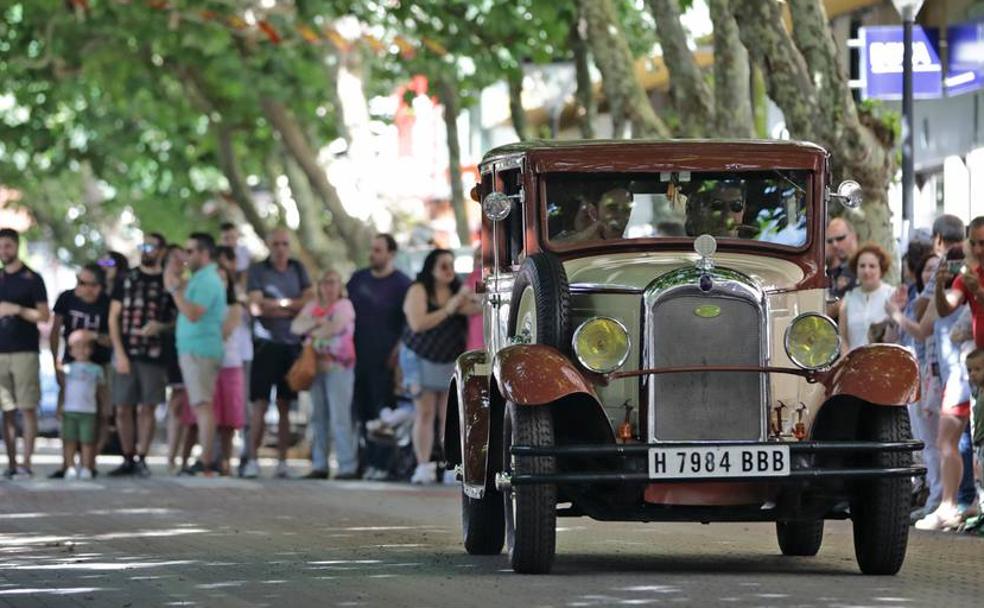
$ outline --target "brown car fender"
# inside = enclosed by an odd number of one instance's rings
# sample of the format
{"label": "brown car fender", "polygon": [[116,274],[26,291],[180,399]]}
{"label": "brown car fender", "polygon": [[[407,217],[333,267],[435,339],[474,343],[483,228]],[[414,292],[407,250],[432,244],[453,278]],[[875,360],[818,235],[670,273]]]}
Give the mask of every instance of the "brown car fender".
{"label": "brown car fender", "polygon": [[919,369],[916,359],[908,349],[894,344],[870,344],[853,349],[820,378],[826,390],[825,401],[841,396],[853,397],[874,405],[889,406],[904,406],[918,399],[920,391]]}
{"label": "brown car fender", "polygon": [[454,374],[450,388],[444,441],[446,461],[452,465],[461,464],[465,492],[474,498],[479,498],[485,491],[490,418],[489,395],[491,367],[488,361],[488,355],[483,349],[465,352],[457,359]]}
{"label": "brown car fender", "polygon": [[520,344],[507,347],[499,351],[493,362],[493,374],[499,394],[504,400],[521,405],[535,406],[550,404],[564,397],[577,393],[585,393],[600,403],[593,386],[585,377],[575,364],[558,350],[549,346],[538,344]]}

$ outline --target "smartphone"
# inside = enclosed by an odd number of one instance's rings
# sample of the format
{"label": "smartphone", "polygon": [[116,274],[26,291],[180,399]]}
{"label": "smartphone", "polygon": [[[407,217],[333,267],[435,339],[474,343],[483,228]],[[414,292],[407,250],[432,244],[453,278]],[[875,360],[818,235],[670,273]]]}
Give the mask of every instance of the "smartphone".
{"label": "smartphone", "polygon": [[956,275],[960,273],[964,263],[962,260],[951,260],[947,262],[947,269],[948,273]]}

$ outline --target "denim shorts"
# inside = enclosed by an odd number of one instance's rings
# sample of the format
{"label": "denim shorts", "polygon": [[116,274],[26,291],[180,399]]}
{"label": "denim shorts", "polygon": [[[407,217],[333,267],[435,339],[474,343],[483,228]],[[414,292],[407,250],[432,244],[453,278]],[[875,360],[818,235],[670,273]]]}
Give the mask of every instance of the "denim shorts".
{"label": "denim shorts", "polygon": [[403,374],[403,388],[410,397],[414,398],[419,396],[420,390],[447,391],[454,372],[454,362],[434,362],[420,356],[405,345],[401,345],[399,359],[401,370]]}
{"label": "denim shorts", "polygon": [[402,381],[401,385],[406,396],[411,398],[415,398],[419,396],[421,391],[420,364],[420,359],[418,355],[407,347],[405,344],[401,344],[399,352],[399,364],[402,377]]}

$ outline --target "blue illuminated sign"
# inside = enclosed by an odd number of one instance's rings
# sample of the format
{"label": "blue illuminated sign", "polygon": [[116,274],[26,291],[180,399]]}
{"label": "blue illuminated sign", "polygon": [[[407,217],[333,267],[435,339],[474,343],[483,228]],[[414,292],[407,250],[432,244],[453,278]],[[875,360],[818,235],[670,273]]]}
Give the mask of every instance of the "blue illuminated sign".
{"label": "blue illuminated sign", "polygon": [[[862,94],[865,99],[902,99],[903,51],[903,30],[901,26],[872,26],[860,28],[862,72]],[[913,26],[913,98],[926,99],[942,97],[943,92],[942,64],[938,52],[938,31],[926,30],[919,26]]]}

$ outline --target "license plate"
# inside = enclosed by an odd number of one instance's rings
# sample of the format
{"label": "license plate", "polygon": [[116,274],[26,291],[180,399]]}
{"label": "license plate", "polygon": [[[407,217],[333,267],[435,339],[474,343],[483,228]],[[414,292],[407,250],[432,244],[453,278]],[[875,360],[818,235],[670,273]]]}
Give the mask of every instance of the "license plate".
{"label": "license plate", "polygon": [[654,479],[681,478],[723,478],[773,476],[777,477],[790,475],[790,462],[788,446],[738,446],[650,448],[649,453],[649,478]]}

